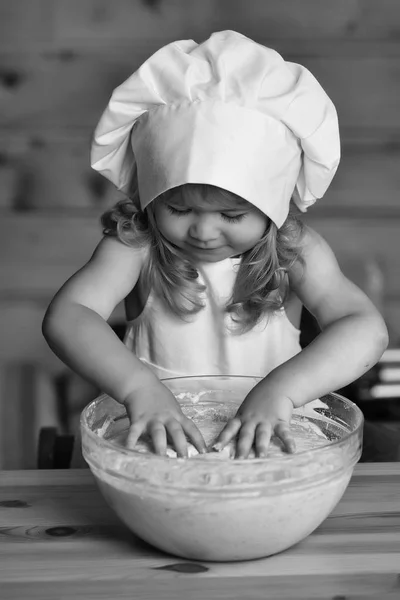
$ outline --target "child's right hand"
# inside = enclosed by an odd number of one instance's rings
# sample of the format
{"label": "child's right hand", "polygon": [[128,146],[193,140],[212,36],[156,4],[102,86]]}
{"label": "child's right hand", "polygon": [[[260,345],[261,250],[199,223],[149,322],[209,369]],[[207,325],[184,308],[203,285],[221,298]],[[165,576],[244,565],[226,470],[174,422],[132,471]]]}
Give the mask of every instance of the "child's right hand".
{"label": "child's right hand", "polygon": [[128,395],[124,402],[130,421],[130,427],[127,440],[127,447],[133,449],[141,435],[145,433],[150,435],[156,454],[165,455],[168,441],[176,451],[179,457],[188,457],[187,437],[200,453],[206,453],[206,445],[201,433],[195,424],[183,414],[179,404],[169,389],[160,382],[155,382],[142,387]]}

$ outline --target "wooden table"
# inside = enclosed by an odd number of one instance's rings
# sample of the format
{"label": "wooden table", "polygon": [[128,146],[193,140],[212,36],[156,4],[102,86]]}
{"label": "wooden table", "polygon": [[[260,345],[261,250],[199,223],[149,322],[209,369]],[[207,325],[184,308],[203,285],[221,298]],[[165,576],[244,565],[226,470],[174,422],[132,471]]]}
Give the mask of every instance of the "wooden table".
{"label": "wooden table", "polygon": [[2,600],[86,598],[163,600],[246,599],[304,599],[325,598],[331,600],[400,598],[400,463],[371,463],[357,465],[350,484],[342,500],[329,518],[307,539],[285,552],[265,559],[235,563],[199,563],[178,558],[157,551],[134,536],[119,522],[100,495],[89,470],[27,471],[0,471],[0,596]]}

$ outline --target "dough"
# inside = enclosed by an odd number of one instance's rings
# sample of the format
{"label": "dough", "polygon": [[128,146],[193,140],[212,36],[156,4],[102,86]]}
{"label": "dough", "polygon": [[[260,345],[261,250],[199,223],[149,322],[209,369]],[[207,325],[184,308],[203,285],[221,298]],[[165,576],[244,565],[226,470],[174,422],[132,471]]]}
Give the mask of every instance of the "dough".
{"label": "dough", "polygon": [[[188,458],[205,460],[212,459],[229,460],[234,458],[236,453],[236,439],[232,440],[224,449],[219,452],[213,450],[212,448],[229,419],[234,415],[232,408],[220,407],[214,407],[207,405],[200,405],[196,396],[196,402],[190,407],[185,410],[188,417],[192,419],[202,433],[208,450],[207,454],[200,454],[192,444],[188,442]],[[305,451],[326,444],[328,439],[315,421],[322,423],[320,416],[314,409],[326,406],[320,400],[316,400],[296,410],[291,422],[291,429],[296,445],[296,452]],[[279,458],[287,454],[279,438],[272,436],[266,458]],[[135,447],[136,451],[143,453],[154,453],[154,448],[150,436],[146,433],[139,440]],[[112,438],[113,442],[125,446],[127,429]],[[169,444],[166,455],[171,458],[178,458],[176,451]],[[252,448],[248,458],[255,458],[255,453]],[[103,434],[104,427],[97,432]]]}
{"label": "dough", "polygon": [[[229,443],[219,452],[213,450],[212,447],[226,423],[206,420],[196,423],[202,433],[209,451],[205,454],[200,454],[192,444],[188,442],[188,458],[193,458],[205,460],[212,459],[228,460],[234,459],[236,452],[236,438]],[[291,423],[291,429],[296,445],[296,452],[306,451],[324,444],[328,441],[320,427],[305,417],[298,416],[294,416]],[[272,436],[267,454],[267,458],[280,457],[287,454],[281,441],[276,436]],[[154,451],[152,443],[149,436],[141,438],[135,448],[137,451],[146,453]],[[167,456],[171,458],[178,458],[175,450],[170,446],[167,447]],[[255,458],[255,451],[251,448],[248,458]]]}
{"label": "dough", "polygon": [[[196,448],[192,444],[188,442],[188,458],[194,458],[207,460],[212,459],[228,460],[234,458],[236,450],[236,445],[235,441],[232,441],[219,452],[210,449],[206,454],[200,454]],[[145,453],[154,452],[153,446],[151,440],[146,437],[142,437],[136,445],[135,450]],[[178,458],[176,451],[170,446],[168,445],[166,455],[171,458]],[[249,458],[254,458],[255,454],[253,450],[249,453]]]}

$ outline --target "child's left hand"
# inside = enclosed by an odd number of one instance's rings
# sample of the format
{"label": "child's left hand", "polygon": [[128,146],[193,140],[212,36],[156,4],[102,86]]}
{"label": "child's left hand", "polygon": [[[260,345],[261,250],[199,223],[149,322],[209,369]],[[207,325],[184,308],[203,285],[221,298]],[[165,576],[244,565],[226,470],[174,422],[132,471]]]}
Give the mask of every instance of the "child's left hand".
{"label": "child's left hand", "polygon": [[291,453],[295,452],[295,442],[290,430],[290,424],[293,408],[293,403],[289,398],[275,389],[270,389],[262,382],[250,391],[233,419],[228,422],[213,447],[217,451],[221,450],[237,435],[236,453],[235,458],[242,459],[247,458],[254,444],[256,456],[262,458],[266,456],[271,437],[274,433],[282,442],[287,452]]}

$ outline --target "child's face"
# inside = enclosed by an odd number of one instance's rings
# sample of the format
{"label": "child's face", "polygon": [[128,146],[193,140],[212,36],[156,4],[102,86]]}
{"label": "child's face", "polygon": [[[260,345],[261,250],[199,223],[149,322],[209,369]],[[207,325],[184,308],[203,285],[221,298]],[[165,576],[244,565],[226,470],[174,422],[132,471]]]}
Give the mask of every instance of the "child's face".
{"label": "child's face", "polygon": [[229,257],[241,254],[252,248],[261,238],[266,230],[267,218],[264,214],[251,204],[235,196],[225,198],[218,193],[212,193],[205,197],[196,192],[182,188],[176,188],[163,197],[155,201],[154,209],[156,222],[159,230],[167,240],[182,250],[194,261],[217,262]]}

